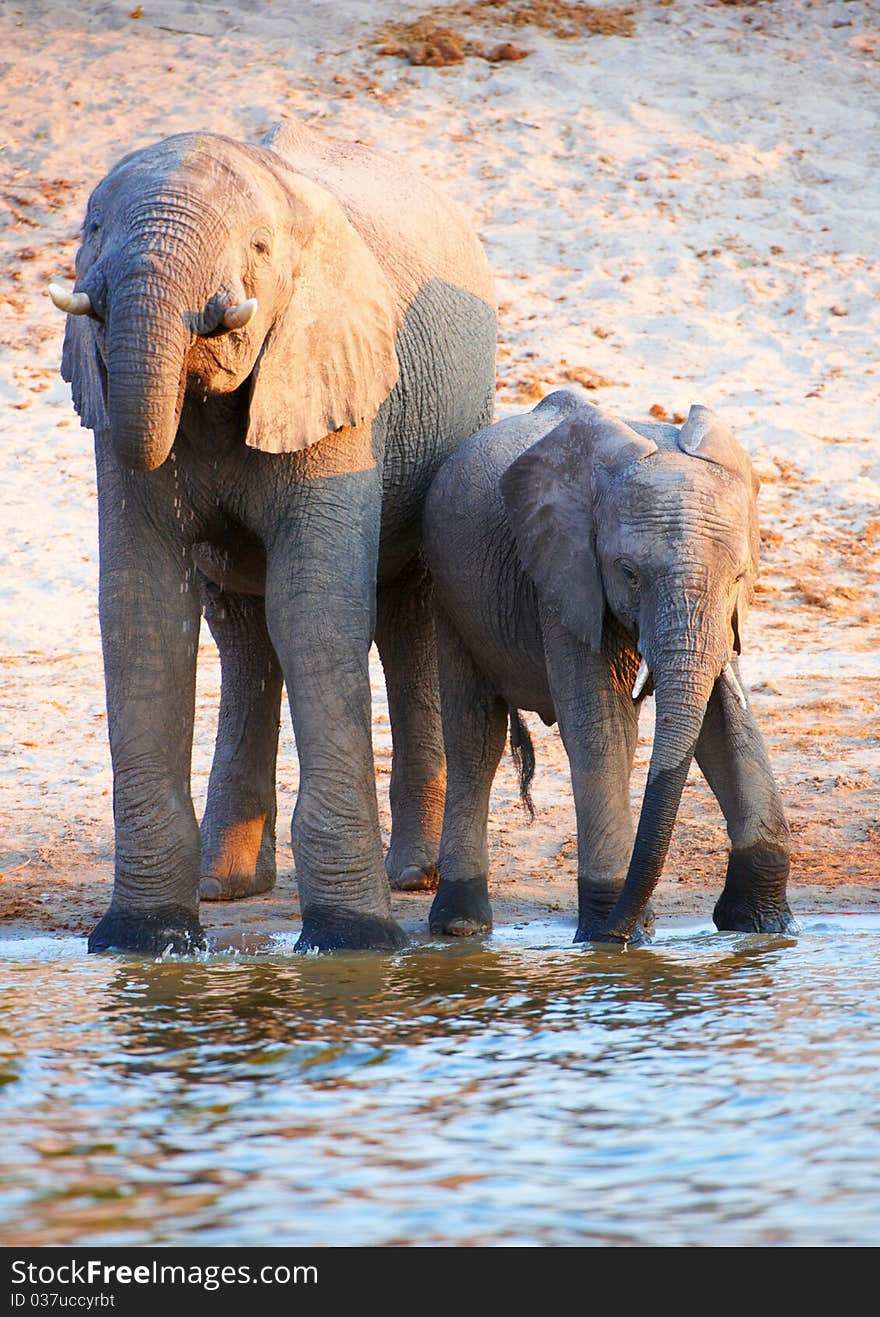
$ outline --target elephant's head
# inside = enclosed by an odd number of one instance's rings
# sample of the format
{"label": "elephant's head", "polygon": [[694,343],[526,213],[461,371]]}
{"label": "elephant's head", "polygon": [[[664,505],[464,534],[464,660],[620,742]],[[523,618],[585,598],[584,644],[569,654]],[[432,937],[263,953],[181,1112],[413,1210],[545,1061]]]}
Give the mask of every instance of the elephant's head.
{"label": "elephant's head", "polygon": [[250,147],[212,134],[182,134],[124,157],[98,186],[89,200],[73,295],[51,286],[53,301],[69,314],[61,368],[84,426],[107,431],[118,459],[131,470],[150,471],[162,464],[172,448],[186,391],[231,393],[249,381],[247,444],[265,451],[290,452],[310,446],[331,431],[371,419],[399,377],[394,343],[401,312],[381,267],[333,195],[295,171],[271,149]]}
{"label": "elephant's head", "polygon": [[656,698],[656,731],[645,796],[624,891],[603,933],[613,939],[627,939],[660,876],[684,785],[712,689],[719,679],[742,705],[746,703],[730,662],[740,650],[744,614],[752,592],[758,557],[757,481],[745,452],[711,410],[693,406],[683,427],[621,423],[588,404],[573,412],[510,466],[503,480],[503,494],[522,563],[544,599],[586,646],[598,653],[609,613],[629,634],[641,660],[632,698],[652,679]]}

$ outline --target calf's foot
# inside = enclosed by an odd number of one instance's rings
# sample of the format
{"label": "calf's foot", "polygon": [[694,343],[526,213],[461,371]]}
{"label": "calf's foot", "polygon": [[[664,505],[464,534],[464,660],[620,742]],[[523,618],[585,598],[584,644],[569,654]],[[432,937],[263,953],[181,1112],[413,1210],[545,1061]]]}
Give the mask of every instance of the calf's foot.
{"label": "calf's foot", "polygon": [[489,932],[492,927],[492,915],[486,878],[453,881],[441,879],[429,915],[429,927],[431,932],[454,936],[467,936]]}
{"label": "calf's foot", "polygon": [[724,889],[714,909],[713,919],[719,931],[795,934],[800,930],[788,904],[786,893],[790,864],[789,855],[785,852],[758,845],[742,849],[735,849],[730,852]]}
{"label": "calf's foot", "polygon": [[634,945],[642,945],[652,942],[656,921],[654,910],[650,903],[646,904],[638,920],[627,938],[608,934],[605,930],[620,893],[620,889],[594,888],[580,891],[579,900],[579,920],[574,942],[601,942]]}

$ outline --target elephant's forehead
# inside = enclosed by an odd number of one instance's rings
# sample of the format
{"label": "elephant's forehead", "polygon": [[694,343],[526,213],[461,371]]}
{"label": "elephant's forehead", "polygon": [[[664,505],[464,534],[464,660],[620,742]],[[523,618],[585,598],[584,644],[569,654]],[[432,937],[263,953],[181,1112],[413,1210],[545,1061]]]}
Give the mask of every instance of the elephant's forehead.
{"label": "elephant's forehead", "polygon": [[749,524],[748,492],[742,481],[716,465],[682,455],[659,454],[637,464],[607,492],[599,524],[608,537],[624,537],[631,545],[646,540],[650,542],[659,535],[666,544],[685,543],[704,538],[727,547],[734,555],[739,554],[746,544]]}
{"label": "elephant's forehead", "polygon": [[649,512],[660,516],[709,511],[714,508],[733,518],[744,513],[748,499],[748,491],[741,479],[716,464],[679,453],[666,453],[662,451],[632,465],[615,483],[609,494],[610,499],[621,515],[639,516]]}
{"label": "elephant's forehead", "polygon": [[211,206],[229,221],[264,205],[275,187],[280,194],[280,187],[246,147],[229,139],[209,134],[180,134],[146,147],[123,158],[110,172],[92,196],[99,203],[144,203],[154,197],[158,200],[169,195],[191,197]]}

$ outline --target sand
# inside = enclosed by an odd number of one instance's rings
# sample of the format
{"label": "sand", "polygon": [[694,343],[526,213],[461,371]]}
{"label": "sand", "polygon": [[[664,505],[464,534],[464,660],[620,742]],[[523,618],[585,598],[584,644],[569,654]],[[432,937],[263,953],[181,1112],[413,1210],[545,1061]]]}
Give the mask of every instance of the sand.
{"label": "sand", "polygon": [[[119,155],[170,133],[200,127],[255,141],[276,121],[293,116],[405,155],[467,208],[488,249],[501,295],[498,416],[529,406],[560,383],[580,382],[600,405],[625,416],[682,416],[694,401],[715,407],[743,442],[761,476],[762,572],[742,669],[790,814],[794,837],[791,903],[796,913],[880,907],[878,583],[880,579],[880,300],[876,235],[880,226],[880,4],[869,2],[714,4],[692,0],[567,7],[558,3],[424,4],[163,0],[90,3],[14,0],[0,5],[0,474],[6,507],[0,619],[0,927],[8,937],[31,931],[87,933],[107,905],[112,871],[111,789],[96,604],[96,509],[91,434],[80,429],[58,370],[64,321],[43,292],[49,279],[69,280],[87,194]],[[506,760],[497,777],[491,820],[492,885],[498,922],[530,920],[552,911],[574,924],[576,847],[566,761],[556,732],[529,718],[538,749],[537,822],[527,825]],[[728,843],[716,803],[694,769],[656,902],[659,915],[708,917],[722,884]],[[299,916],[285,821],[279,827],[279,885],[272,897],[202,909],[207,929],[295,927]],[[220,686],[216,652],[203,632],[192,782],[198,805],[204,800]],[[385,835],[391,742],[380,669],[374,662],[375,768]],[[278,772],[281,819],[290,818],[298,776],[290,728],[285,726]],[[410,930],[423,929],[429,896],[396,896],[396,913]],[[637,809],[650,748],[650,709],[644,718],[632,799]]]}

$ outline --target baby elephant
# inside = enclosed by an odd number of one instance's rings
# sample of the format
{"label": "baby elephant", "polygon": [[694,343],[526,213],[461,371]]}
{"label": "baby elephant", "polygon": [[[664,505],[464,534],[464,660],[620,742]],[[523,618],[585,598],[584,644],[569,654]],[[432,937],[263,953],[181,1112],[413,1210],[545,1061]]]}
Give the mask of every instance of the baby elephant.
{"label": "baby elephant", "polygon": [[[784,810],[761,737],[738,679],[736,661],[758,558],[757,480],[742,448],[712,411],[695,405],[683,426],[620,422],[568,390],[550,394],[530,413],[509,418],[476,433],[455,452],[434,479],[425,511],[425,549],[436,592],[443,726],[448,762],[447,794],[439,861],[440,882],[429,920],[433,932],[468,935],[492,926],[487,884],[487,817],[491,786],[505,741],[508,714],[514,745],[524,736],[517,710],[535,710],[548,725],[558,721],[569,760],[577,815],[579,921],[575,940],[626,942],[644,937],[653,919],[648,902],[661,873],[689,766],[694,754],[723,811],[731,843],[724,890],[713,911],[716,926],[725,930],[784,932],[796,929],[786,898],[790,841]],[[628,796],[640,701],[654,689],[657,732],[635,841]]]}

